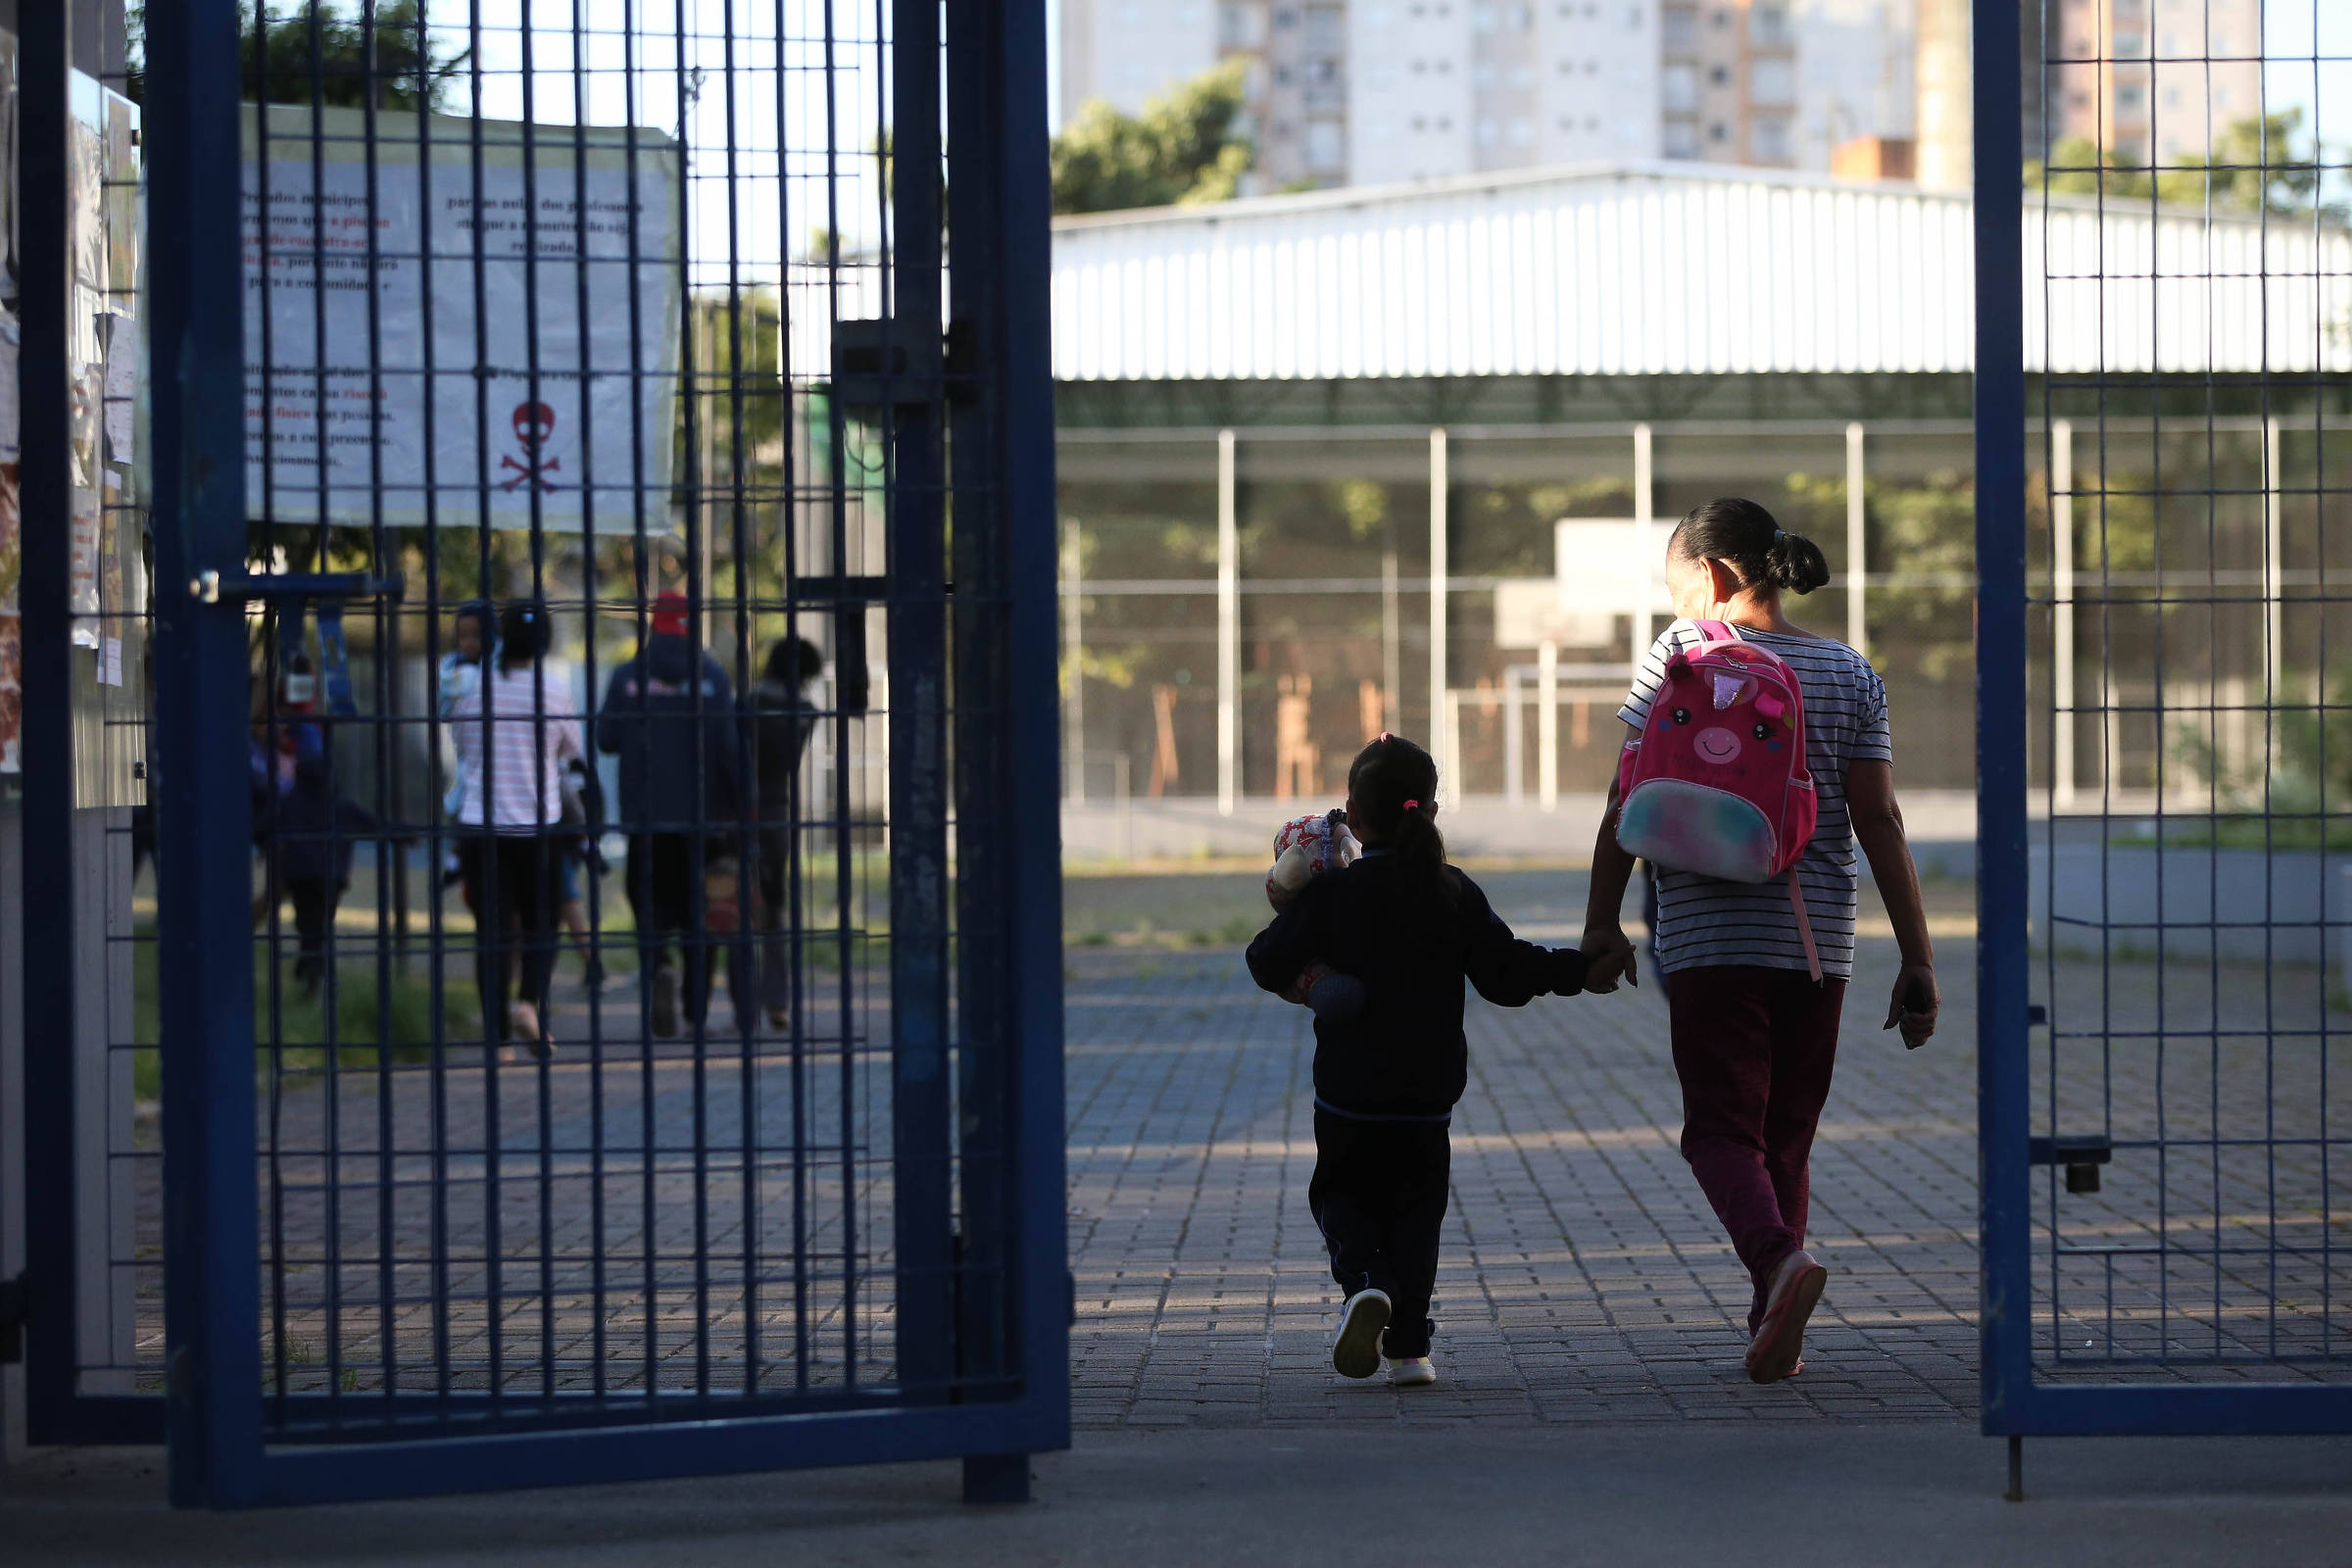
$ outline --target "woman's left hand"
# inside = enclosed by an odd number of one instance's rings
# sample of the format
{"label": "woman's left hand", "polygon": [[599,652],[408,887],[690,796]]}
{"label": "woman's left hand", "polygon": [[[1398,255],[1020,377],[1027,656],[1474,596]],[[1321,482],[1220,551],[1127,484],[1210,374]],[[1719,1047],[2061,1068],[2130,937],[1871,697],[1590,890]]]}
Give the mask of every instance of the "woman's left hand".
{"label": "woman's left hand", "polygon": [[[1891,993],[1889,1010],[1883,1028],[1891,1029],[1899,1026],[1906,1048],[1917,1049],[1934,1035],[1940,1007],[1940,997],[1932,963],[1905,963],[1898,974]],[[1924,1000],[1924,1008],[1918,1004]]]}

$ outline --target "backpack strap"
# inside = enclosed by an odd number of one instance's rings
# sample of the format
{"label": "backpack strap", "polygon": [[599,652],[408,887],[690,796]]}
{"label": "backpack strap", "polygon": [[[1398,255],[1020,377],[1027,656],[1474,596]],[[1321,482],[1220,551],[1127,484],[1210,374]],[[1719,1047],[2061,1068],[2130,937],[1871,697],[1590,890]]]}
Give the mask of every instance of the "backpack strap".
{"label": "backpack strap", "polygon": [[1792,909],[1806,956],[1810,977],[1817,985],[1824,977],[1802,892],[1797,866],[1792,863],[1787,872]]}
{"label": "backpack strap", "polygon": [[1696,619],[1691,622],[1709,641],[1742,641],[1735,627],[1726,621],[1711,619]]}

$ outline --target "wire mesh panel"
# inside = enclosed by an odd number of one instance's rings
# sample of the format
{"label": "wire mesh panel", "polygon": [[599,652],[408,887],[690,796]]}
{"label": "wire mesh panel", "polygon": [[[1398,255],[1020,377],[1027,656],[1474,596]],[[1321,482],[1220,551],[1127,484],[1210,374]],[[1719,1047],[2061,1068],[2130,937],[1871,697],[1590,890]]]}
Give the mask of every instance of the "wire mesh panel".
{"label": "wire mesh panel", "polygon": [[[2023,519],[1985,523],[1987,849],[2019,827],[2024,908],[1999,905],[2007,869],[1987,869],[1987,920],[2028,918],[2032,955],[1988,931],[1987,1081],[1988,1421],[1996,1430],[2303,1427],[2352,1422],[2352,1071],[2345,977],[2352,953],[2352,874],[2344,792],[2341,576],[2352,434],[2340,395],[2352,358],[2347,166],[2325,108],[2352,84],[2352,36],[2326,7],[2053,3],[2028,9],[2021,283],[2026,456]],[[2003,591],[2022,592],[2026,722],[1997,713]],[[2030,824],[1993,798],[1996,776],[2030,794]],[[2005,127],[1979,126],[1980,159],[2005,155]],[[1996,313],[2010,280],[1984,277]]]}
{"label": "wire mesh panel", "polygon": [[[947,365],[942,62],[977,93],[980,58],[1004,58],[1005,17],[983,7],[949,40],[936,3],[843,8],[810,0],[249,6],[237,14],[243,500],[234,560],[189,573],[199,612],[242,625],[250,799],[252,1051],[211,1048],[212,1095],[251,1072],[250,1238],[174,1241],[212,1269],[251,1269],[249,1338],[210,1352],[259,1381],[250,1429],[262,1444],[408,1443],[389,1481],[313,1449],[307,1469],[213,1472],[182,1494],[222,1500],[585,1478],[549,1449],[504,1448],[505,1471],[414,1456],[420,1438],[475,1443],[535,1431],[775,1418],[723,1451],[707,1425],[600,1451],[603,1473],[1036,1447],[1066,1423],[1055,1374],[1021,1382],[1027,1293],[1010,1125],[1026,1084],[1011,1056],[1055,1036],[1001,1027],[1014,1007],[1035,1008],[1006,868],[967,846],[976,834],[1025,845],[1007,810],[1016,500],[1002,461],[1008,369]],[[830,1439],[797,1418],[956,1407],[962,1421]],[[962,947],[1015,972],[956,1015],[957,917],[996,929]],[[955,172],[978,193],[1000,183],[1001,112]],[[1003,306],[985,251],[971,267],[972,338]],[[949,497],[958,517],[951,616]],[[233,8],[188,6],[193,30]]]}
{"label": "wire mesh panel", "polygon": [[146,878],[153,845],[145,803],[148,582],[143,545],[148,487],[142,395],[139,110],[123,71],[99,48],[73,53],[57,17],[32,17],[21,31],[0,31],[0,122],[5,122],[9,217],[24,248],[0,289],[0,325],[14,397],[0,427],[0,778],[12,965],[24,1004],[25,1166],[42,1177],[27,1199],[24,1258],[33,1341],[26,1420],[36,1442],[154,1441],[161,1425],[152,1396],[162,1387],[160,1157],[156,1121],[154,910]]}

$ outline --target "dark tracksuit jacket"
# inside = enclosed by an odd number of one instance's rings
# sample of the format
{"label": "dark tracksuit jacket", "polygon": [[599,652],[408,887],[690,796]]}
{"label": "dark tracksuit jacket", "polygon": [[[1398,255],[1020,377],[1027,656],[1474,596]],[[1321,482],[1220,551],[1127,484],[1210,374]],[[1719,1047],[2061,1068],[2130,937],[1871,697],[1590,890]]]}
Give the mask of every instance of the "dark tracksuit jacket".
{"label": "dark tracksuit jacket", "polygon": [[1364,1007],[1339,1023],[1317,1019],[1314,1084],[1319,1108],[1357,1119],[1444,1120],[1466,1086],[1465,982],[1496,1005],[1520,1006],[1539,995],[1581,992],[1585,960],[1573,950],[1552,951],[1515,938],[1474,881],[1457,869],[1457,906],[1448,931],[1437,912],[1420,907],[1425,895],[1406,886],[1395,858],[1376,849],[1349,866],[1319,876],[1251,943],[1247,956],[1252,976],[1264,990],[1282,992],[1311,959],[1357,978],[1367,988]]}
{"label": "dark tracksuit jacket", "polygon": [[1498,1005],[1523,1005],[1538,995],[1581,992],[1586,961],[1574,951],[1552,951],[1515,938],[1472,879],[1458,872],[1457,906],[1450,922],[1424,906],[1426,892],[1408,887],[1394,857],[1374,850],[1350,866],[1319,876],[1252,942],[1247,956],[1253,977],[1266,991],[1284,992],[1311,959],[1357,978],[1366,989],[1363,1007],[1346,1019],[1317,1018],[1314,1069],[1317,1162],[1307,1197],[1332,1259],[1332,1275],[1348,1297],[1372,1288],[1387,1294],[1393,1306],[1382,1348],[1391,1359],[1426,1355],[1435,1326],[1429,1317],[1449,1183],[1447,1121],[1466,1085],[1465,981]]}

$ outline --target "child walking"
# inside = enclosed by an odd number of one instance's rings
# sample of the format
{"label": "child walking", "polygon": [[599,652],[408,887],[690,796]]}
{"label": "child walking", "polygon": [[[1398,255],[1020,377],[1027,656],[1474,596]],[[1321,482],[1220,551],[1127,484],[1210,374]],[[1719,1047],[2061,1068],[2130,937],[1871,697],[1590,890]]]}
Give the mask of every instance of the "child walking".
{"label": "child walking", "polygon": [[[1660,869],[1653,939],[1668,997],[1672,1054],[1687,1110],[1680,1148],[1751,1278],[1746,1373],[1755,1383],[1775,1383],[1801,1371],[1804,1330],[1827,1281],[1826,1267],[1806,1247],[1809,1150],[1830,1089],[1845,990],[1853,968],[1857,899],[1856,841],[1867,858],[1902,956],[1886,1022],[1915,1048],[1934,1034],[1939,1004],[1927,920],[1894,792],[1886,694],[1864,654],[1796,626],[1784,612],[1783,593],[1806,594],[1830,580],[1824,555],[1809,541],[1788,533],[1756,502],[1726,497],[1697,508],[1675,527],[1665,568],[1677,619],[1656,639],[1618,715],[1641,737],[1674,660],[1708,640],[1700,621],[1727,622],[1740,640],[1775,654],[1799,684],[1806,758],[1819,808],[1815,833],[1794,867],[1807,918],[1799,924],[1787,882],[1736,883],[1687,870]],[[1584,950],[1591,961],[1589,988],[1598,994],[1638,980],[1635,956],[1618,913],[1634,860],[1616,837],[1620,800],[1614,784],[1595,845]],[[1724,735],[1732,758],[1743,748],[1740,736],[1707,731]],[[1690,711],[1674,709],[1673,724],[1689,723]]]}
{"label": "child walking", "polygon": [[1311,961],[1363,983],[1362,1005],[1318,1013],[1314,1062],[1316,1165],[1307,1196],[1346,1299],[1333,1349],[1333,1367],[1345,1377],[1370,1378],[1386,1356],[1393,1385],[1432,1385],[1430,1307],[1449,1189],[1448,1122],[1466,1084],[1465,980],[1490,1002],[1517,1007],[1542,995],[1580,992],[1587,960],[1575,950],[1550,950],[1515,939],[1473,880],[1449,865],[1436,820],[1437,771],[1431,756],[1408,740],[1385,734],[1362,751],[1350,766],[1346,820],[1364,850],[1358,860],[1312,879],[1248,949],[1250,972],[1262,989],[1285,994]]}

